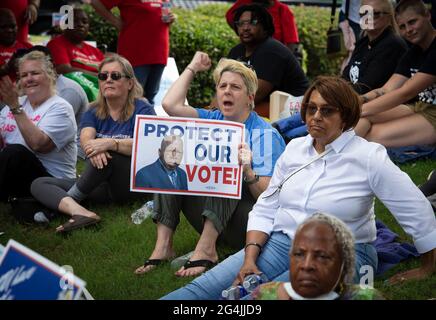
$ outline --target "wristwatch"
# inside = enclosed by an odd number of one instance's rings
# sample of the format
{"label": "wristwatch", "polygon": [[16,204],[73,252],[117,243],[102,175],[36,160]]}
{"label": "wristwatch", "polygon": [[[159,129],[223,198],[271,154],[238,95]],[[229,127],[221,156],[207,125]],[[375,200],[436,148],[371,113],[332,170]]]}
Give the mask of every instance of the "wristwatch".
{"label": "wristwatch", "polygon": [[10,108],[11,113],[15,115],[20,114],[24,112],[24,110],[22,106],[20,106],[16,108]]}
{"label": "wristwatch", "polygon": [[245,174],[243,179],[244,181],[244,182],[248,184],[248,185],[256,183],[259,181],[259,177],[255,172],[255,175],[253,179],[249,180],[247,180],[247,176]]}

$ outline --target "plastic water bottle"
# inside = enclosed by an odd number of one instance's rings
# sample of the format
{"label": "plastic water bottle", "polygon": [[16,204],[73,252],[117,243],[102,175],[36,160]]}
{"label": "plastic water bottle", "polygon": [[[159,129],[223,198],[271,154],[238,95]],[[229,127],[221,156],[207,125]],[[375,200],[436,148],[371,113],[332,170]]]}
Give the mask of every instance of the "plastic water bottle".
{"label": "plastic water bottle", "polygon": [[244,288],[243,286],[239,285],[235,286],[232,286],[227,289],[223,290],[221,295],[223,299],[228,300],[239,300],[243,297],[247,295],[248,293]]}
{"label": "plastic water bottle", "polygon": [[249,293],[253,292],[258,286],[269,281],[265,274],[261,273],[260,275],[256,274],[252,274],[245,277],[242,286],[243,284],[244,289]]}
{"label": "plastic water bottle", "polygon": [[153,201],[148,201],[140,208],[134,212],[131,216],[132,222],[135,224],[140,224],[146,219],[153,214],[153,209],[154,205]]}
{"label": "plastic water bottle", "polygon": [[171,22],[169,21],[170,17],[169,17],[171,9],[171,2],[168,0],[164,0],[162,1],[161,10],[161,16],[162,22],[167,23]]}

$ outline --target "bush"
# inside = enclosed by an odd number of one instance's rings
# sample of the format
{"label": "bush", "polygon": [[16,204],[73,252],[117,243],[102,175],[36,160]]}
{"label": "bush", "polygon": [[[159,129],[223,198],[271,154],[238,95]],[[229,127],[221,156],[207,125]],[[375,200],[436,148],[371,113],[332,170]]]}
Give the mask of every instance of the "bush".
{"label": "bush", "polygon": [[326,56],[327,31],[330,26],[330,9],[322,7],[309,7],[302,5],[300,6],[290,6],[293,12],[297,23],[300,41],[307,53],[308,58],[307,65],[307,76],[312,79],[318,75],[333,75],[338,74],[342,58],[330,59]]}
{"label": "bush", "polygon": [[[226,23],[225,14],[229,8],[230,4],[213,4],[200,6],[193,10],[176,8],[172,9],[177,16],[176,22],[172,25],[170,33],[170,56],[174,57],[180,72],[188,65],[196,51],[200,50],[208,53],[213,63],[211,70],[212,71],[219,59],[226,56],[231,48],[237,44],[239,40],[235,33]],[[326,35],[330,22],[330,10],[326,8],[302,6],[291,6],[295,16],[301,42],[307,55],[305,63],[308,77],[313,78],[318,75],[337,74],[339,69],[340,59],[327,59],[326,54]],[[91,7],[87,6],[86,10],[91,19],[90,37],[100,43],[106,44],[109,51],[116,51],[117,34],[116,29],[103,20]],[[214,87],[211,72],[198,74],[195,78],[188,93],[188,99],[191,105],[201,107],[209,104],[214,94]],[[120,14],[115,8],[114,13]]]}
{"label": "bush", "polygon": [[[213,64],[210,72],[198,74],[195,78],[188,93],[188,100],[192,106],[205,106],[209,104],[213,95],[215,90],[212,75],[212,71],[221,58],[227,56],[229,50],[240,41],[234,32],[227,24],[222,16],[219,17],[202,14],[201,11],[193,13],[189,10],[177,9],[176,12],[178,18],[171,29],[171,34],[170,55],[174,57],[177,63],[180,72],[188,65],[196,51],[200,50],[208,53],[211,59]],[[224,7],[221,5],[213,5],[213,7]]]}

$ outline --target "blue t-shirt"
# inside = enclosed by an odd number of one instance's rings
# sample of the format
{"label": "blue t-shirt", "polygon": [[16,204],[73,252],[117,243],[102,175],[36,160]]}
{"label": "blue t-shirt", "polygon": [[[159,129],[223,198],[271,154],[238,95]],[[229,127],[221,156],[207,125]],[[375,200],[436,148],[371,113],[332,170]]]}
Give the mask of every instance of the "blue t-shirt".
{"label": "blue t-shirt", "polygon": [[103,120],[96,117],[96,108],[91,108],[85,113],[83,115],[81,120],[80,129],[87,127],[93,127],[96,131],[96,138],[113,138],[120,139],[133,138],[134,129],[135,123],[135,119],[137,114],[148,115],[156,115],[154,108],[151,104],[142,100],[136,99],[135,102],[135,109],[133,114],[126,122],[114,121],[111,116]]}
{"label": "blue t-shirt", "polygon": [[[252,153],[252,167],[258,176],[272,176],[274,167],[277,160],[284,150],[286,146],[284,141],[278,131],[254,112],[251,112],[250,115],[244,123],[245,125],[245,141],[249,146]],[[198,116],[203,119],[224,120],[223,114],[218,110],[214,111],[210,111],[202,109],[197,109]]]}

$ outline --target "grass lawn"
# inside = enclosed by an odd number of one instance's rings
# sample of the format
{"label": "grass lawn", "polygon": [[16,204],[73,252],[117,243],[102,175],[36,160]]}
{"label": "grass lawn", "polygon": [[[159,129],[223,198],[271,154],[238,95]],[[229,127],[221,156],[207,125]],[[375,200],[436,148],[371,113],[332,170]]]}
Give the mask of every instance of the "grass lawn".
{"label": "grass lawn", "polygon": [[[6,233],[0,237],[0,242],[3,246],[11,238],[25,245],[58,264],[73,266],[75,274],[87,282],[87,288],[95,299],[156,299],[169,292],[182,286],[191,280],[177,278],[168,263],[143,276],[136,276],[133,272],[152,252],[156,235],[155,226],[151,220],[146,220],[140,225],[135,225],[131,222],[130,214],[143,203],[138,203],[121,206],[96,206],[90,207],[102,216],[102,222],[96,227],[76,231],[67,236],[58,235],[54,233],[55,226],[66,221],[66,215],[53,221],[47,226],[18,224],[8,213],[8,205],[0,205],[0,230]],[[419,265],[418,258],[401,264],[380,278],[376,278],[375,286],[389,299],[425,299],[436,298],[436,274],[424,281],[414,281],[404,284],[392,286],[383,282],[390,276],[399,271],[410,269]],[[177,254],[181,255],[193,250],[199,236],[182,216],[181,223],[174,237],[174,246]],[[423,183],[429,172],[436,167],[436,161],[421,161],[401,166],[412,178],[416,184]],[[411,241],[384,207],[377,201],[376,208],[376,215],[405,241]],[[219,247],[220,259],[233,251],[229,248]]]}

